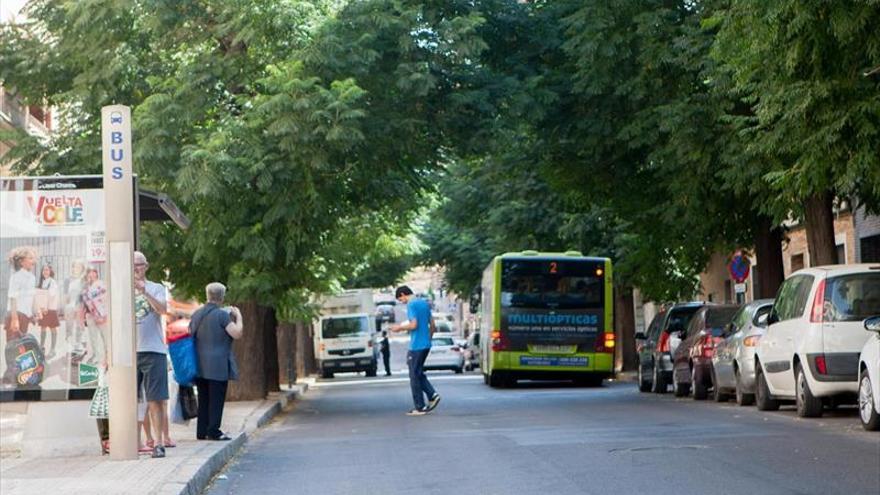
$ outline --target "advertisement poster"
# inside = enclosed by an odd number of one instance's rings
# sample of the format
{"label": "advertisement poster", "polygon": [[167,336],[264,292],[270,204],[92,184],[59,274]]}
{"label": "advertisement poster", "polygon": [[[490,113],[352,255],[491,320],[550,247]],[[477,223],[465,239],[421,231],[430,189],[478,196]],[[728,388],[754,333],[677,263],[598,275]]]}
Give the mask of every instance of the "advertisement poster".
{"label": "advertisement poster", "polygon": [[545,309],[503,308],[501,316],[501,329],[507,336],[511,343],[519,345],[534,344],[569,344],[590,345],[594,343],[600,328],[603,328],[602,310],[565,310],[549,311]]}
{"label": "advertisement poster", "polygon": [[88,397],[97,385],[99,367],[105,364],[109,350],[105,270],[106,255],[102,180],[100,176],[73,177],[0,178],[0,252],[4,256],[0,268],[0,310],[3,316],[0,334],[0,374],[0,401],[19,400],[62,400]]}

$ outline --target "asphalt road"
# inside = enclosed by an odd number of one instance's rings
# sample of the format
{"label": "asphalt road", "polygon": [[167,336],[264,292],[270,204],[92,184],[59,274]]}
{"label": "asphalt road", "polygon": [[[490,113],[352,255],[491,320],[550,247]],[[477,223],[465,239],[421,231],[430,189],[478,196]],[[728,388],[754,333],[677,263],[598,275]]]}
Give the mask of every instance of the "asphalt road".
{"label": "asphalt road", "polygon": [[493,390],[484,385],[479,374],[456,375],[438,371],[430,375],[443,399],[435,413],[418,418],[403,415],[412,406],[405,375],[367,379],[352,375],[319,383],[287,414],[254,437],[245,450],[207,491],[211,494],[293,493],[346,494],[495,494],[608,493],[692,494],[718,493],[779,494],[880,494],[880,434],[861,431],[854,408],[835,411],[818,420],[799,420],[790,408],[768,414],[749,408],[639,393],[633,383],[607,383],[601,388],[578,388],[562,384],[525,384],[515,389]]}

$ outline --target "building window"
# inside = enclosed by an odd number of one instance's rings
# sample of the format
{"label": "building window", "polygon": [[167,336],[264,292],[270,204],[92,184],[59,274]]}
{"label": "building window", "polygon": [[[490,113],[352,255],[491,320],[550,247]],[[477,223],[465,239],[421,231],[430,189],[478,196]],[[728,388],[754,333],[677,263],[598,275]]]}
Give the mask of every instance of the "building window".
{"label": "building window", "polygon": [[844,244],[843,244],[836,245],[836,247],[838,264],[846,264],[846,257],[845,246]]}
{"label": "building window", "polygon": [[804,268],[804,256],[803,253],[791,256],[790,260],[791,262],[790,266],[791,266],[790,270],[792,273],[796,271]]}
{"label": "building window", "polygon": [[861,263],[880,262],[880,234],[863,238],[860,240],[861,256]]}

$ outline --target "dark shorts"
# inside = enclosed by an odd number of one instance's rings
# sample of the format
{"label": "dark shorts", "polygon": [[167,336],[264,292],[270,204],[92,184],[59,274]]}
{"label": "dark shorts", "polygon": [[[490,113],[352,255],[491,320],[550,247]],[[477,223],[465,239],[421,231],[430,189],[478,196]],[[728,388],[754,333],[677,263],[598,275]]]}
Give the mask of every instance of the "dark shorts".
{"label": "dark shorts", "polygon": [[169,400],[167,360],[166,354],[153,352],[137,352],[137,379],[138,395],[140,398],[142,386],[145,393],[147,401]]}

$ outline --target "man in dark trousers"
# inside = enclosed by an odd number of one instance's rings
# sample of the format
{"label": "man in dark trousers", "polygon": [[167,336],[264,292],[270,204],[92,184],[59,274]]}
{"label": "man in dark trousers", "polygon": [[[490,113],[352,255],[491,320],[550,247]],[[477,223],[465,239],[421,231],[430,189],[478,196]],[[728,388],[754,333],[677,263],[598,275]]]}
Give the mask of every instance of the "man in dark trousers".
{"label": "man in dark trousers", "polygon": [[232,341],[241,337],[243,328],[241,314],[237,307],[221,308],[225,297],[226,287],[222,284],[215,282],[206,286],[207,303],[193,314],[189,329],[195,340],[199,363],[199,375],[196,380],[198,396],[197,439],[217,440],[222,441],[231,439],[220,430],[225,401],[228,381],[238,379],[238,369],[232,349]]}
{"label": "man in dark trousers", "polygon": [[[439,404],[440,396],[435,390],[425,374],[424,369],[424,364],[431,348],[431,338],[435,329],[430,306],[424,299],[414,297],[412,290],[405,285],[397,288],[395,296],[398,301],[407,304],[407,310],[408,320],[398,325],[394,325],[390,328],[392,332],[410,332],[411,338],[410,348],[407,354],[407,360],[412,394],[415,408],[406,413],[411,416],[421,416],[429,413]],[[425,395],[428,399],[428,404],[425,403]]]}
{"label": "man in dark trousers", "polygon": [[380,342],[380,353],[381,351],[386,376],[391,376],[390,365],[390,344],[389,340],[387,336],[387,331],[382,330],[382,338]]}

